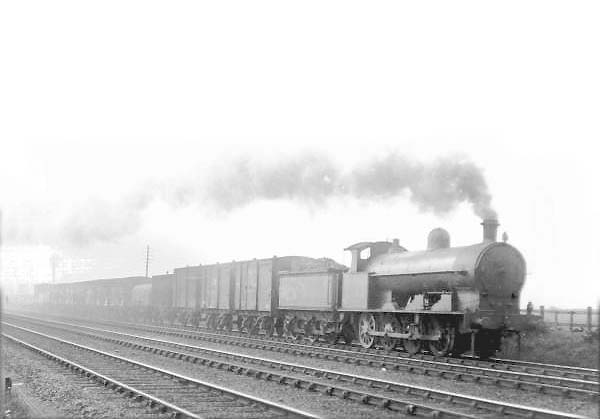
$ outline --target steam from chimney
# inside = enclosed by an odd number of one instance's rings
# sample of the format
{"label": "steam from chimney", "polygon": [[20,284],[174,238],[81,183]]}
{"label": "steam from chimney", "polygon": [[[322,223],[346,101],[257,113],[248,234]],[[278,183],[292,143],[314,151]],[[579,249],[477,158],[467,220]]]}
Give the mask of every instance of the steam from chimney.
{"label": "steam from chimney", "polygon": [[446,157],[427,164],[411,160],[395,153],[384,158],[367,161],[345,173],[325,155],[307,153],[300,156],[269,164],[242,159],[220,172],[214,172],[205,186],[201,199],[214,204],[222,209],[229,210],[246,205],[255,200],[288,199],[314,204],[324,203],[330,197],[349,197],[359,199],[387,199],[405,195],[423,211],[441,215],[450,212],[460,203],[467,202],[471,204],[476,215],[482,218],[496,218],[496,213],[491,206],[491,196],[481,169],[464,157]]}
{"label": "steam from chimney", "polygon": [[477,216],[483,219],[496,219],[496,213],[491,206],[491,197],[482,170],[467,158],[454,156],[444,157],[430,163],[419,162],[397,153],[364,161],[345,171],[328,155],[316,152],[306,152],[275,161],[266,161],[249,157],[221,160],[221,165],[208,170],[205,176],[174,179],[160,183],[147,183],[126,197],[114,202],[102,200],[90,201],[63,214],[46,215],[45,209],[40,209],[35,217],[29,217],[22,223],[12,223],[15,231],[8,229],[6,239],[15,238],[19,241],[81,246],[98,241],[115,241],[126,235],[134,233],[140,228],[142,212],[155,200],[165,201],[176,207],[195,205],[210,206],[220,211],[231,211],[260,200],[288,200],[313,206],[323,205],[331,198],[350,198],[362,200],[383,200],[405,196],[422,211],[442,215],[452,211],[459,203],[470,203]]}
{"label": "steam from chimney", "polygon": [[431,163],[424,163],[411,160],[401,155],[394,153],[384,158],[372,161],[354,170],[351,176],[350,188],[353,195],[359,198],[390,198],[408,192],[410,199],[418,206],[421,211],[430,211],[436,214],[444,214],[450,212],[460,203],[467,202],[471,204],[475,214],[481,218],[496,218],[496,213],[491,204],[491,195],[481,169],[465,157],[459,156],[441,158]]}

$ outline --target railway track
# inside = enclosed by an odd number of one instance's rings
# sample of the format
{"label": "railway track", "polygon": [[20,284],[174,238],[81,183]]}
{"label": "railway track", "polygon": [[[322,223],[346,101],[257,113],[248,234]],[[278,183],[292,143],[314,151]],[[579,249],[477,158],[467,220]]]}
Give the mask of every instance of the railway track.
{"label": "railway track", "polygon": [[[168,336],[187,337],[214,343],[237,345],[249,348],[314,357],[348,363],[428,375],[455,380],[468,381],[537,392],[584,399],[597,399],[600,388],[597,377],[593,370],[584,372],[551,366],[541,369],[539,365],[530,365],[526,362],[522,365],[505,362],[487,362],[471,359],[442,358],[438,359],[427,359],[352,350],[259,339],[243,336],[226,335],[209,332],[141,325],[127,326]],[[590,378],[589,379],[571,378],[573,376]],[[63,323],[69,326],[78,326],[71,323]]]}
{"label": "railway track", "polygon": [[[165,334],[178,333],[190,333],[189,337],[199,339],[203,336],[215,338],[236,338],[248,343],[241,346],[257,347],[253,344],[259,344],[271,343],[285,346],[289,348],[302,348],[314,350],[318,348],[326,350],[343,351],[339,353],[357,353],[383,360],[403,358],[425,361],[442,362],[453,365],[480,367],[502,371],[508,371],[545,376],[568,378],[576,380],[600,382],[600,375],[598,369],[576,367],[572,366],[539,363],[509,359],[495,358],[488,360],[481,360],[470,356],[454,357],[438,357],[428,354],[419,354],[411,355],[405,352],[398,351],[388,352],[377,349],[365,349],[358,345],[332,344],[317,342],[304,343],[300,341],[291,341],[285,337],[268,337],[264,335],[258,335],[250,336],[240,331],[221,331],[217,333],[206,328],[196,328],[189,326],[173,326],[155,325],[144,323],[138,323],[92,320],[68,318],[70,320],[90,321],[94,323],[133,328],[146,331]],[[218,343],[237,344],[232,341],[219,341]]]}
{"label": "railway track", "polygon": [[[157,339],[75,325],[70,325],[82,329],[88,329],[90,332],[75,332],[121,345],[193,363],[197,363],[254,377],[312,391],[320,391],[327,394],[400,411],[411,414],[423,413],[432,417],[510,417],[549,418],[582,417],[559,412],[500,402],[446,392],[368,377],[266,359]],[[429,402],[448,404],[461,410],[449,410],[416,402],[415,397],[423,398]],[[390,397],[390,393],[410,395],[411,400]],[[338,381],[352,387],[340,387]],[[99,333],[110,334],[117,337],[103,336]],[[370,391],[360,390],[356,387],[365,387]],[[385,395],[371,392],[374,390],[385,393]],[[182,351],[175,351],[168,348],[178,348]],[[279,371],[286,371],[294,374],[286,374]],[[297,377],[300,374],[311,378]],[[62,326],[49,326],[60,329]],[[8,324],[9,327],[22,328]],[[255,365],[268,369],[256,368]]]}
{"label": "railway track", "polygon": [[[73,356],[73,350],[79,352],[78,358],[85,358],[84,362],[78,362],[25,341],[7,333],[2,333],[3,339],[8,339],[28,349],[36,352],[100,384],[137,401],[143,402],[163,413],[171,413],[174,418],[185,417],[201,419],[206,417],[217,418],[243,417],[264,418],[317,418],[312,414],[209,383],[99,350],[26,329],[19,328],[38,337],[42,337],[52,342],[53,346]],[[65,351],[66,346],[72,350]]]}

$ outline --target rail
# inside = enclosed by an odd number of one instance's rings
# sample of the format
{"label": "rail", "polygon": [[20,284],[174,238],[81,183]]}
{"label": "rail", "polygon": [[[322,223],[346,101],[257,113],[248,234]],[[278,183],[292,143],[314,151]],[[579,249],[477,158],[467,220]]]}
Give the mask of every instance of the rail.
{"label": "rail", "polygon": [[[510,416],[546,419],[573,418],[586,418],[579,415],[487,399],[391,381],[300,365],[292,364],[245,355],[229,353],[231,360],[218,361],[189,353],[180,352],[123,341],[124,345],[166,356],[225,370],[267,381],[273,381],[277,383],[344,399],[406,413],[410,415],[420,415],[437,418],[473,418],[491,414],[495,417]],[[456,408],[465,408],[471,411],[476,410],[477,414],[455,411],[405,399],[399,399],[385,395],[341,386],[337,384],[327,384],[318,380],[322,378],[381,391],[417,396],[432,402],[450,403]],[[59,341],[74,343],[36,331],[5,322],[5,325]],[[317,379],[302,378],[297,375],[287,375],[277,370],[301,373]],[[172,346],[194,348],[190,345],[169,342]],[[253,364],[272,367],[274,369],[266,370],[251,366]],[[226,352],[197,347],[203,351],[218,352]],[[157,339],[143,337],[136,338],[153,341]],[[253,360],[246,364],[245,360]],[[101,339],[107,339],[97,335]]]}

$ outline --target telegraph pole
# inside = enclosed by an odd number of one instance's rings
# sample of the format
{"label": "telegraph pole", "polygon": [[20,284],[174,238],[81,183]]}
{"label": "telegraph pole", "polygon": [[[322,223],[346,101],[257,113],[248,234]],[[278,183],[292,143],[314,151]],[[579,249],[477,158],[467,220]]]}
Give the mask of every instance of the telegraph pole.
{"label": "telegraph pole", "polygon": [[149,245],[147,245],[146,251],[146,255],[145,272],[145,277],[148,278],[149,262]]}

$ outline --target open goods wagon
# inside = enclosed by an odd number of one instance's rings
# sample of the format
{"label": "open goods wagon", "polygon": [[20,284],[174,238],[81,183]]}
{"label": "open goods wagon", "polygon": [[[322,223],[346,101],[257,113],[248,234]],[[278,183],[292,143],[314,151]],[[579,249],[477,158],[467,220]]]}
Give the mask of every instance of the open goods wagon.
{"label": "open goods wagon", "polygon": [[[280,314],[280,299],[282,295],[286,303],[286,312],[296,307],[322,309],[322,286],[310,286],[320,284],[319,277],[316,282],[306,275],[307,270],[325,270],[342,267],[329,259],[316,259],[298,256],[286,256],[207,265],[191,266],[175,269],[169,280],[164,275],[159,278],[153,276],[153,284],[157,285],[153,293],[156,303],[169,294],[172,298],[170,306],[171,312],[171,319],[177,322],[195,324],[205,321],[210,328],[230,330],[234,327],[252,332],[263,329],[270,333],[277,327],[281,328],[285,320]],[[290,279],[294,276],[289,272],[304,272],[305,284],[299,287]],[[340,271],[333,269],[336,274]]]}

